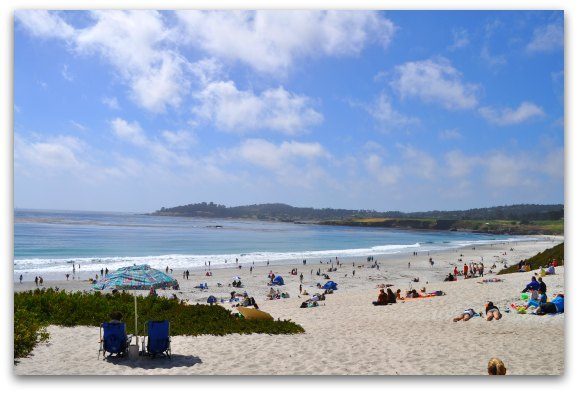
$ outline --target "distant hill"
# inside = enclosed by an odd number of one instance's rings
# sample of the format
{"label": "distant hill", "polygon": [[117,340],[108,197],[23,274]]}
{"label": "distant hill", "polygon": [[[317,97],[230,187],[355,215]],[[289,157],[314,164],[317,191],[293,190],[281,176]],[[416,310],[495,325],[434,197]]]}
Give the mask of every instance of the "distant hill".
{"label": "distant hill", "polygon": [[380,212],[372,210],[357,210],[322,208],[324,209],[295,207],[285,204],[260,204],[230,207],[213,203],[199,203],[167,208],[163,207],[151,215],[217,218],[236,218],[270,220],[290,222],[306,222],[343,221],[367,218],[413,219],[458,220],[512,220],[519,221],[523,224],[530,221],[561,220],[564,216],[564,205],[560,204],[547,205],[523,204],[451,211],[434,211],[405,213],[397,211]]}

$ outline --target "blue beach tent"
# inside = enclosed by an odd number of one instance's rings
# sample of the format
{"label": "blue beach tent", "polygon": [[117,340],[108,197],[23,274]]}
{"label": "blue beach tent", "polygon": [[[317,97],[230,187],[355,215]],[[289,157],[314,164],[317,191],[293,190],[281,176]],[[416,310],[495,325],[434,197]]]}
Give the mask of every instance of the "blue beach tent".
{"label": "blue beach tent", "polygon": [[336,283],[332,281],[329,281],[321,288],[326,289],[337,290],[337,285]]}

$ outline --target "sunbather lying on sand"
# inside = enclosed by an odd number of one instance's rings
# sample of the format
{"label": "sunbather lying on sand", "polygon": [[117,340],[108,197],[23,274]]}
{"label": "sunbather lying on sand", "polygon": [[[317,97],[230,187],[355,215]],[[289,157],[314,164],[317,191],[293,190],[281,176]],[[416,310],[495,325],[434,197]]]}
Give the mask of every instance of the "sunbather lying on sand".
{"label": "sunbather lying on sand", "polygon": [[473,309],[469,308],[463,311],[462,314],[454,318],[453,319],[454,322],[459,322],[457,321],[463,320],[464,322],[467,321],[473,317],[476,313]]}
{"label": "sunbather lying on sand", "polygon": [[498,308],[492,303],[494,302],[488,302],[486,305],[486,319],[487,321],[491,321],[493,319],[497,320],[501,319],[502,316]]}

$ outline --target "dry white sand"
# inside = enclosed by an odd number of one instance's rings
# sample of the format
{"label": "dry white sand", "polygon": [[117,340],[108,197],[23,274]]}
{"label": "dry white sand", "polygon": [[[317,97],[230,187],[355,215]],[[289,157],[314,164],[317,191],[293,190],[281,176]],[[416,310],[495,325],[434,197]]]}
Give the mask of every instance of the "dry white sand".
{"label": "dry white sand", "polygon": [[[390,257],[376,257],[381,263],[381,269],[368,268],[366,262],[358,260],[355,277],[350,259],[336,272],[328,273],[339,285],[339,290],[332,294],[316,308],[302,309],[298,307],[305,297],[298,297],[299,278],[288,274],[291,266],[256,267],[251,274],[247,265],[243,268],[213,269],[213,277],[205,277],[203,271],[194,271],[189,281],[183,280],[181,272],[173,272],[181,285],[181,291],[161,291],[163,295],[175,294],[192,302],[205,302],[209,294],[225,298],[233,288],[227,287],[233,276],[241,276],[246,291],[257,300],[261,309],[270,313],[276,318],[290,319],[303,326],[306,332],[298,335],[241,335],[188,337],[176,336],[172,338],[173,359],[97,360],[99,329],[94,327],[49,327],[50,338],[48,343],[39,345],[28,358],[21,359],[15,367],[15,373],[21,375],[188,374],[234,375],[351,374],[469,375],[486,374],[487,361],[492,357],[502,358],[510,374],[558,375],[564,372],[564,315],[541,316],[506,313],[500,321],[489,322],[479,316],[467,322],[451,322],[452,318],[469,306],[480,312],[487,301],[493,301],[502,311],[513,301],[519,300],[520,291],[530,279],[531,273],[518,273],[501,276],[506,281],[499,283],[478,284],[478,279],[441,282],[462,253],[465,262],[485,260],[486,272],[495,261],[501,269],[504,260],[510,265],[561,242],[561,238],[513,244],[499,244],[430,254],[435,262],[434,269],[429,266],[427,255],[412,256],[411,252]],[[408,301],[389,306],[375,307],[371,303],[377,296],[376,284],[395,284],[394,288],[408,289],[412,277],[420,277],[420,283],[413,283],[414,288],[426,287],[428,291],[443,290],[446,296]],[[270,269],[284,277],[286,284],[283,288],[292,296],[288,299],[264,300],[268,289],[266,276]],[[329,266],[309,261],[306,267],[294,264],[304,275],[303,287],[310,293],[315,293],[315,283],[327,281],[309,272],[320,268],[325,271]],[[564,268],[557,268],[558,275],[545,277],[549,295],[564,291]],[[55,286],[69,290],[89,290],[88,282],[76,281],[45,282],[45,286]],[[200,282],[208,282],[209,292],[193,289]],[[30,289],[34,284],[14,284],[15,290]],[[218,282],[225,285],[221,288],[216,287]]]}

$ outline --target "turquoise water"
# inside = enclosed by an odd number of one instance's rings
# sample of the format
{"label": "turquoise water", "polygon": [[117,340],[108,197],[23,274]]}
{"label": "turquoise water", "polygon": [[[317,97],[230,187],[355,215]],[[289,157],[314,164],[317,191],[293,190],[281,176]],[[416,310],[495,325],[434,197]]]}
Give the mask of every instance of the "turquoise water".
{"label": "turquoise water", "polygon": [[14,274],[37,272],[67,272],[71,270],[71,263],[81,264],[83,271],[99,270],[103,267],[113,269],[135,263],[147,263],[154,267],[189,268],[201,266],[211,260],[211,267],[234,263],[237,257],[241,263],[289,260],[293,259],[324,260],[336,257],[362,257],[374,255],[453,248],[472,244],[489,243],[498,241],[519,240],[512,237],[444,231],[414,231],[368,228],[359,228],[253,221],[150,216],[126,213],[75,212],[16,210],[14,232]]}

